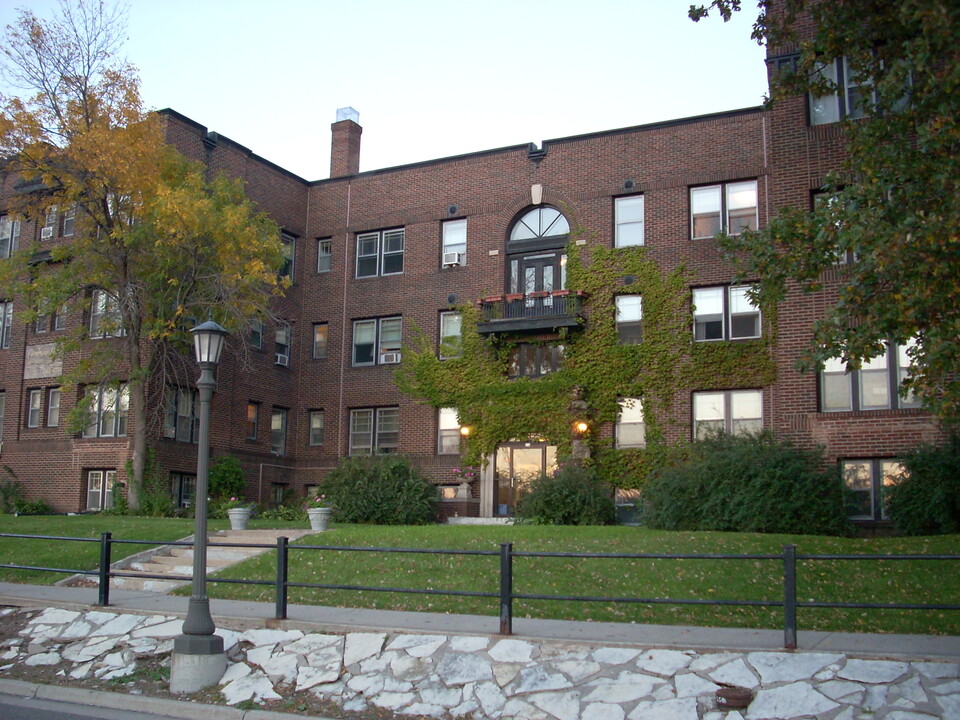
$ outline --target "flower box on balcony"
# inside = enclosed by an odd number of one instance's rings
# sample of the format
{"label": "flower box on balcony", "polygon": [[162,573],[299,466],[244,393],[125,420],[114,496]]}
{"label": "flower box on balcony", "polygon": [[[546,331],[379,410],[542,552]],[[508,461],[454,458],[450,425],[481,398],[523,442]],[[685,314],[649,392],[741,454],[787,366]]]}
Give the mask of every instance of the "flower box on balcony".
{"label": "flower box on balcony", "polygon": [[503,301],[503,295],[502,294],[489,296],[484,297],[482,301],[484,303],[494,303]]}
{"label": "flower box on balcony", "polygon": [[549,297],[551,293],[547,291],[534,291],[527,294],[526,298],[537,299],[541,299]]}
{"label": "flower box on balcony", "polygon": [[550,294],[554,297],[565,297],[570,295],[572,291],[568,289],[561,289],[559,290],[555,290]]}
{"label": "flower box on balcony", "polygon": [[510,294],[504,295],[504,299],[508,302],[514,302],[523,300],[525,296],[523,293],[514,293]]}

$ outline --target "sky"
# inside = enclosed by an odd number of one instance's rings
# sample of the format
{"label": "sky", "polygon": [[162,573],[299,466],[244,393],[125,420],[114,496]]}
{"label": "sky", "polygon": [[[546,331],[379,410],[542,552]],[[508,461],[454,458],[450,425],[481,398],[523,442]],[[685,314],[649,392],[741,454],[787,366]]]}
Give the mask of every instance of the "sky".
{"label": "sky", "polygon": [[[339,107],[356,108],[363,131],[359,169],[365,171],[513,145],[760,105],[767,88],[763,49],[750,39],[751,3],[728,24],[716,16],[695,24],[685,16],[691,0],[474,0],[128,0],[126,58],[139,68],[144,103],[150,109],[173,109],[305,179],[317,180],[329,177],[330,129]],[[28,7],[43,18],[56,10],[56,0],[0,0],[0,27],[15,21],[17,8]]]}

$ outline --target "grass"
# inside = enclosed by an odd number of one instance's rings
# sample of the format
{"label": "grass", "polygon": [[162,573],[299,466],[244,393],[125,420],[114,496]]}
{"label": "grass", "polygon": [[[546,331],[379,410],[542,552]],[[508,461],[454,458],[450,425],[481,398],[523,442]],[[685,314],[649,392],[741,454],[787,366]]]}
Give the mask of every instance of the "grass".
{"label": "grass", "polygon": [[[304,538],[296,544],[335,546],[455,549],[497,551],[501,542],[512,542],[514,552],[733,554],[780,555],[784,544],[796,544],[800,554],[943,554],[960,555],[960,535],[913,538],[850,538],[695,532],[664,532],[632,527],[463,526],[390,527],[337,525],[329,532]],[[514,593],[528,594],[695,599],[782,600],[782,563],[778,560],[514,558]],[[461,556],[294,549],[290,553],[289,581],[298,582],[498,593],[499,558],[495,556]],[[798,597],[800,601],[957,604],[960,597],[959,561],[802,560],[798,562]],[[632,603],[514,600],[514,616],[581,620],[762,628],[782,628],[782,612],[778,608],[687,606]],[[960,611],[841,609],[799,608],[798,629],[960,635]],[[499,609],[497,598],[481,598],[290,588],[289,603],[488,615],[494,629]],[[13,519],[47,521],[46,529],[8,530],[7,517],[0,516],[0,531],[67,534],[74,519],[90,522],[89,537],[108,527],[116,537],[167,539],[158,535],[165,530],[178,538],[191,533],[191,521],[109,517],[94,523],[95,518]],[[221,571],[216,577],[272,580],[275,576],[275,554],[269,553]],[[208,583],[209,596],[274,602],[273,587]],[[9,557],[11,539],[0,538],[2,557]],[[89,548],[88,568],[96,565],[96,544]],[[226,521],[211,521],[211,528],[222,526]]]}

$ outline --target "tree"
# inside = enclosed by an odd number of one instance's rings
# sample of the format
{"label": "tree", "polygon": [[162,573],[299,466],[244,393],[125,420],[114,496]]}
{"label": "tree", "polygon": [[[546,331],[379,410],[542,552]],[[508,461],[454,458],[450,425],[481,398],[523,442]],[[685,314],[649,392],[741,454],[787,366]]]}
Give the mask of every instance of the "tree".
{"label": "tree", "polygon": [[[810,212],[803,209],[784,210],[763,230],[721,240],[741,262],[740,277],[759,280],[758,294],[761,300],[779,301],[795,283],[805,292],[820,290],[823,271],[845,258],[836,306],[814,325],[814,343],[800,363],[807,370],[837,356],[854,368],[882,352],[885,339],[900,343],[916,341],[909,353],[913,364],[906,388],[919,394],[928,408],[949,425],[960,419],[960,240],[960,4],[946,0],[903,0],[899,2],[852,0],[760,0],[753,38],[773,48],[796,47],[795,72],[782,71],[772,80],[771,101],[802,93],[823,97],[839,89],[825,71],[826,62],[842,56],[862,99],[850,112],[863,118],[842,120],[848,156],[824,189],[831,199]],[[741,0],[713,0],[709,6],[690,6],[690,17],[697,21],[716,9],[725,20],[741,8]]]}
{"label": "tree", "polygon": [[[148,379],[184,367],[184,348],[192,321],[212,317],[230,330],[246,330],[254,318],[265,316],[271,296],[283,290],[277,272],[282,262],[279,229],[246,199],[240,182],[208,175],[203,165],[187,161],[164,141],[162,117],[143,110],[135,68],[114,58],[123,36],[124,14],[96,0],[62,0],[56,18],[41,20],[28,10],[21,10],[17,24],[8,27],[2,57],[5,80],[26,93],[23,97],[0,95],[0,152],[8,159],[6,170],[19,177],[10,215],[37,221],[57,212],[73,215],[73,241],[46,248],[27,242],[0,263],[0,285],[29,305],[22,317],[27,321],[67,306],[87,312],[92,320],[72,329],[56,348],[62,354],[82,349],[83,359],[65,373],[64,384],[93,383],[114,388],[108,396],[121,403],[120,383],[125,384],[129,399],[128,433],[132,436],[130,503],[136,507],[146,451]],[[79,402],[75,424],[85,425],[86,403]]]}

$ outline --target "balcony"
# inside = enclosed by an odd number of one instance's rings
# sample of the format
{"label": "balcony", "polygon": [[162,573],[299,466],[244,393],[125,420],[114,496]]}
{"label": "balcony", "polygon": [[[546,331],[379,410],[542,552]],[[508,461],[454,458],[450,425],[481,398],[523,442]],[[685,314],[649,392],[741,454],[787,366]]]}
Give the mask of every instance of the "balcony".
{"label": "balcony", "polygon": [[575,327],[583,323],[582,308],[586,295],[583,291],[556,290],[532,292],[525,294],[510,294],[487,297],[477,302],[481,310],[481,317],[477,329],[480,334],[487,334],[509,332],[531,332],[558,329],[564,327]]}

